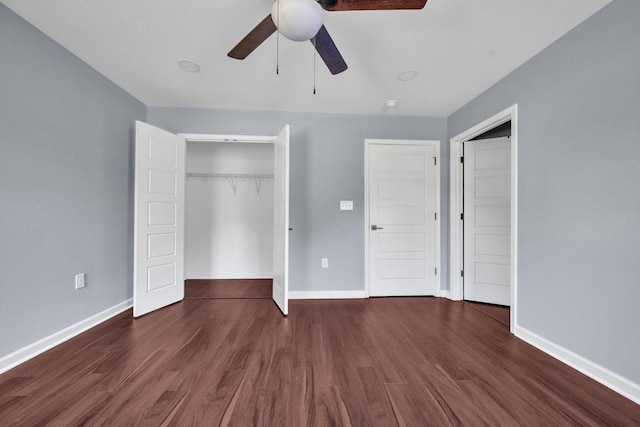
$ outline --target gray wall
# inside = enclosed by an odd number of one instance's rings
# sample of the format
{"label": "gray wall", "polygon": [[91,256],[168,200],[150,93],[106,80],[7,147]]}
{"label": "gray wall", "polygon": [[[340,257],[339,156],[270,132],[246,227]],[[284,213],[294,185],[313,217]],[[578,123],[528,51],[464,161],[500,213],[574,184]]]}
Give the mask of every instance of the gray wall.
{"label": "gray wall", "polygon": [[[414,139],[442,140],[442,193],[443,218],[448,218],[448,148],[446,142],[446,119],[322,114],[257,112],[217,110],[160,108],[149,107],[148,122],[174,132],[197,133],[263,135],[277,135],[285,124],[291,124],[291,147],[290,222],[294,230],[290,235],[290,291],[364,290],[364,139],[369,138]],[[339,200],[354,200],[354,212],[339,211]],[[321,269],[321,257],[329,257],[329,269]],[[443,266],[447,266],[446,247],[443,243]],[[443,223],[443,242],[446,238],[446,223]],[[446,275],[442,283],[449,283]]]}
{"label": "gray wall", "polygon": [[[0,4],[0,224],[0,357],[91,316],[131,297],[132,236],[131,217],[131,152],[134,120],[146,118],[146,107]],[[88,287],[77,292],[74,287],[74,275],[81,272],[88,274]]]}
{"label": "gray wall", "polygon": [[449,118],[449,137],[454,136],[515,103],[519,104],[519,196],[518,325],[640,384],[640,261],[640,43],[640,3],[636,0],[614,0],[611,4]]}

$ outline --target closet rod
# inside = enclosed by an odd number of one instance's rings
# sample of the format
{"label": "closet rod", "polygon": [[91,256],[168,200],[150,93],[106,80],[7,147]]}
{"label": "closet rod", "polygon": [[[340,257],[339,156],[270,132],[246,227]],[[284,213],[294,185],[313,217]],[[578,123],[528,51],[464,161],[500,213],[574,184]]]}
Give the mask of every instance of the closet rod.
{"label": "closet rod", "polygon": [[228,173],[230,174],[214,173],[187,173],[186,175],[187,177],[202,178],[234,178],[243,179],[241,178],[250,179],[266,179],[273,178],[273,175],[265,174],[236,174]]}

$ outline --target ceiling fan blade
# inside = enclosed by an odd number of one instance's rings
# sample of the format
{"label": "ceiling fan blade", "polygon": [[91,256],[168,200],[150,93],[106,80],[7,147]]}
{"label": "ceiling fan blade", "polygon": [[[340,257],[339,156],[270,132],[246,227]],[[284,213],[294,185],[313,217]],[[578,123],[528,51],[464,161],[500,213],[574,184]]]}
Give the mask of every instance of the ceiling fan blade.
{"label": "ceiling fan blade", "polygon": [[317,51],[325,63],[332,74],[335,75],[345,71],[348,67],[324,25],[320,29],[315,37],[315,41],[311,40],[314,44]]}
{"label": "ceiling fan blade", "polygon": [[319,4],[327,11],[343,11],[366,10],[389,10],[412,9],[423,9],[428,0],[319,0]]}
{"label": "ceiling fan blade", "polygon": [[270,36],[276,31],[276,27],[271,17],[270,13],[234,47],[228,54],[229,57],[241,60],[246,58],[251,53]]}

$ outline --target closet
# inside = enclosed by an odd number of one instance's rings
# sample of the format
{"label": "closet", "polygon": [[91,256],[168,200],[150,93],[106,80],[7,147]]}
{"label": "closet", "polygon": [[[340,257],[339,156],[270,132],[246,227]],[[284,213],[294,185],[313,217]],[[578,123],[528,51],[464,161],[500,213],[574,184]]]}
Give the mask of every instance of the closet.
{"label": "closet", "polygon": [[186,145],[185,250],[185,279],[253,279],[273,277],[274,186],[274,143],[188,141]]}

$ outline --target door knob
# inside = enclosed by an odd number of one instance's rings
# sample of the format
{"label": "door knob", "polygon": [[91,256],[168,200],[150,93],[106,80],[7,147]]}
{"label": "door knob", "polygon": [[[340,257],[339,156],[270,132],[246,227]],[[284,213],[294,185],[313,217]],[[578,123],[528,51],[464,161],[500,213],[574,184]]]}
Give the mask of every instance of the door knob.
{"label": "door knob", "polygon": [[376,225],[371,225],[371,230],[373,231],[385,229],[382,227],[380,227]]}

